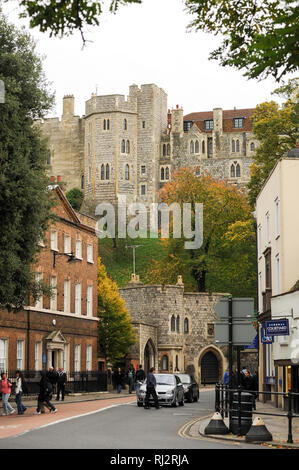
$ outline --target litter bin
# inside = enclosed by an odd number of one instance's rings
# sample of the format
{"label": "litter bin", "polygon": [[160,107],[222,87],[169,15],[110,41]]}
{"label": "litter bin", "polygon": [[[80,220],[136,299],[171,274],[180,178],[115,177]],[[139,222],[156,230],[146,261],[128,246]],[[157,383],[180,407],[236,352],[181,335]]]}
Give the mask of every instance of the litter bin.
{"label": "litter bin", "polygon": [[234,393],[233,396],[232,407],[230,413],[230,421],[229,428],[232,433],[236,435],[246,435],[250,428],[252,424],[252,414],[253,398],[252,394],[240,391],[240,416],[241,418],[239,427],[239,393]]}

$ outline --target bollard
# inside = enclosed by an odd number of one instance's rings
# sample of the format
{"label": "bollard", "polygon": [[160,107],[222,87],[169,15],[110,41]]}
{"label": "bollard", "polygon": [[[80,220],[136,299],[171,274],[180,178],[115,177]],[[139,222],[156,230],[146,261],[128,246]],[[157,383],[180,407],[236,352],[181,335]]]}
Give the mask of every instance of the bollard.
{"label": "bollard", "polygon": [[259,442],[272,441],[272,435],[267,429],[264,423],[261,418],[257,417],[254,420],[252,425],[245,437],[246,442]]}
{"label": "bollard", "polygon": [[208,434],[219,435],[228,434],[229,430],[225,424],[220,413],[216,412],[213,416],[206,428],[205,428],[204,432],[207,436]]}
{"label": "bollard", "polygon": [[251,394],[238,390],[238,392],[233,394],[233,401],[232,406],[230,409],[230,430],[233,434],[241,436],[246,434],[249,430],[252,424],[252,405]]}

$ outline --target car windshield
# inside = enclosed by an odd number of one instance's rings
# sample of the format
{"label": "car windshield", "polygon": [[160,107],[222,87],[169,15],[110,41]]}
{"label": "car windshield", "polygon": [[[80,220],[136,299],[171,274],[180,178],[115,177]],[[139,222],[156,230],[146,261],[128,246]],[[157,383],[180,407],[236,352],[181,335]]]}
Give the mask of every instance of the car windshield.
{"label": "car windshield", "polygon": [[159,374],[155,374],[155,378],[156,378],[157,385],[174,385],[175,383],[175,381],[174,376],[170,375]]}
{"label": "car windshield", "polygon": [[191,379],[189,375],[185,374],[182,374],[178,375],[178,376],[183,384],[189,384],[191,383]]}

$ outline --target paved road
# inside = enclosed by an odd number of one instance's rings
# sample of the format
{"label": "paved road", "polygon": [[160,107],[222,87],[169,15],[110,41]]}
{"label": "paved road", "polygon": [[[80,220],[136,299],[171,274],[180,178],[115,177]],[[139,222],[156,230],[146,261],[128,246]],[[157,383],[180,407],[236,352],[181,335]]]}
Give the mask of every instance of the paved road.
{"label": "paved road", "polygon": [[[205,391],[201,393],[200,402],[190,404],[186,403],[184,407],[155,409],[147,410],[137,407],[134,398],[130,397],[126,400],[104,400],[82,404],[65,404],[58,406],[59,411],[56,415],[38,416],[31,417],[39,428],[14,436],[0,439],[0,449],[157,449],[234,449],[260,447],[245,444],[229,443],[204,438],[192,439],[186,437],[179,431],[185,428],[186,424],[198,418],[210,415],[214,409],[214,391]],[[13,415],[4,419],[11,419],[11,426],[13,426],[12,418],[16,418],[15,422],[26,417]],[[44,421],[37,421],[44,418]],[[74,411],[70,411],[72,406]]]}

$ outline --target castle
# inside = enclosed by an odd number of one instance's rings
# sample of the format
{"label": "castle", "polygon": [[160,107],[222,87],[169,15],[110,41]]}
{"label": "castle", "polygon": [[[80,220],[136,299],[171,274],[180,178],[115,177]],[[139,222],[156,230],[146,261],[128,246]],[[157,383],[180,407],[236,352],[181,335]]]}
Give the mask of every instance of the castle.
{"label": "castle", "polygon": [[63,98],[63,111],[62,118],[49,118],[40,123],[42,132],[48,140],[48,173],[53,181],[64,181],[67,190],[76,187],[84,190],[83,211],[93,215],[96,205],[102,202],[110,202],[116,205],[120,196],[126,196],[127,203],[141,202],[147,206],[157,201],[159,189],[170,179],[173,171],[181,167],[195,168],[197,173],[207,172],[218,179],[225,180],[242,188],[249,181],[252,156],[258,143],[252,132],[251,117],[255,109],[236,109],[228,111],[216,108],[208,112],[195,112],[184,116],[182,107],[177,106],[171,110],[167,108],[167,94],[155,84],[144,84],[139,88],[136,84],[129,86],[129,96],[118,95],[92,96],[86,103],[84,117],[76,116],[74,112],[75,100],[73,95],[68,95]]}

